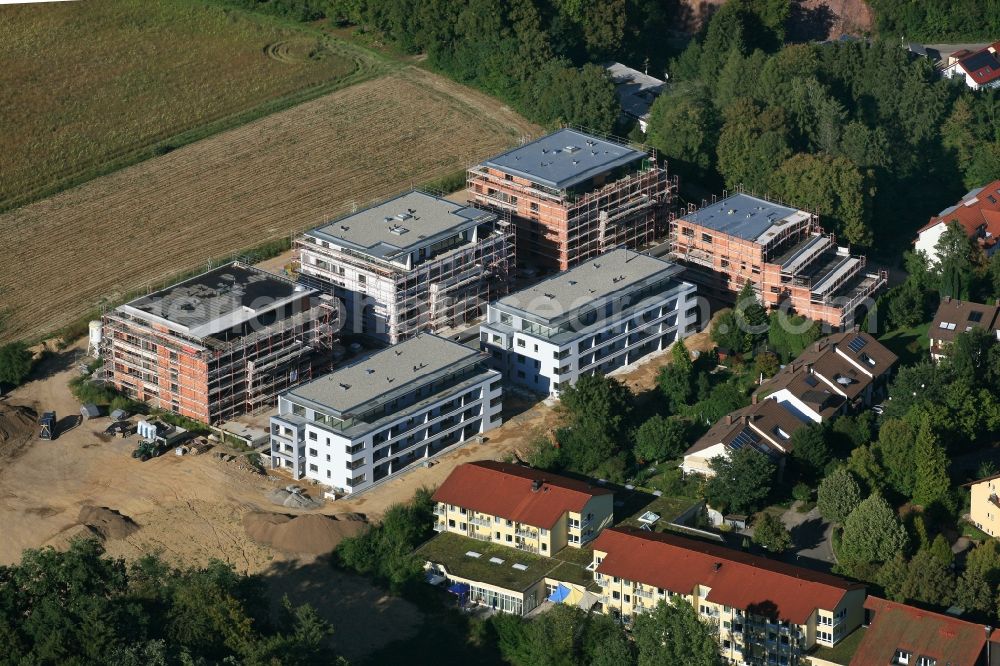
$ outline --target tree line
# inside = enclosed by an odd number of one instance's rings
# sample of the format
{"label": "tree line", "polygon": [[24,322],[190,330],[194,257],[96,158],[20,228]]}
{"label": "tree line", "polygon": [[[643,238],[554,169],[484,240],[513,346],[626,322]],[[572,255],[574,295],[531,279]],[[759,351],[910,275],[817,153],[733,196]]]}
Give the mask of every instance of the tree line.
{"label": "tree line", "polygon": [[150,554],[131,563],[105,556],[97,540],[76,540],[65,553],[48,549],[24,551],[20,564],[0,567],[0,664],[151,666],[203,666],[226,663],[266,666],[331,664],[344,663],[326,646],[333,629],[308,605],[294,607],[286,601],[278,618],[272,617],[261,579],[237,574],[229,565],[216,561],[203,568],[174,568]]}
{"label": "tree line", "polygon": [[672,86],[653,106],[647,137],[681,175],[682,192],[685,181],[702,186],[687,193],[695,201],[720,188],[744,187],[820,213],[823,225],[851,244],[900,250],[931,212],[951,204],[966,190],[1000,176],[1000,145],[994,120],[1000,96],[993,90],[974,92],[959,83],[942,79],[928,60],[910,55],[897,40],[782,45],[781,24],[744,0],[732,0],[718,10],[706,28],[670,66]]}

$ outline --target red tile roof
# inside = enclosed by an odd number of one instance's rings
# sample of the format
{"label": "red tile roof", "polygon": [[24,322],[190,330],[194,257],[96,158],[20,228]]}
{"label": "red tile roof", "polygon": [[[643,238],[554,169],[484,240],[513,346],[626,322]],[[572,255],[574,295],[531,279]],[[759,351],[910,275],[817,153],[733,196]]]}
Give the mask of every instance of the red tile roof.
{"label": "red tile roof", "polygon": [[606,556],[596,569],[600,573],[646,584],[681,594],[691,594],[697,584],[711,588],[707,597],[709,601],[745,610],[760,615],[801,624],[806,623],[816,608],[833,611],[848,591],[865,587],[837,577],[747,554],[718,545],[669,534],[621,528],[610,528],[604,530],[593,543],[593,550],[607,552]]}
{"label": "red tile roof", "polygon": [[966,194],[958,204],[942,211],[919,230],[918,234],[939,224],[957,221],[971,237],[983,236],[979,241],[986,247],[993,245],[1000,236],[1000,180],[996,180],[979,189],[975,189]]}
{"label": "red tile roof", "polygon": [[[1000,77],[1000,59],[997,54],[1000,49],[1000,42],[996,42],[979,51],[970,53],[960,56],[959,65],[978,85],[985,85]],[[951,56],[956,57],[957,53]]]}
{"label": "red tile roof", "polygon": [[976,666],[983,651],[987,638],[986,627],[956,618],[869,596],[865,602],[865,607],[874,613],[874,617],[850,663],[853,666],[870,666],[876,664],[890,664],[897,649],[905,650],[911,654],[910,664],[915,664],[920,655],[936,659],[939,666]]}
{"label": "red tile roof", "polygon": [[[612,494],[611,490],[521,465],[488,461],[480,461],[458,465],[433,495],[433,500],[542,528],[552,528],[566,511],[580,512],[589,500],[595,496]],[[541,482],[538,489],[532,488],[536,481]]]}

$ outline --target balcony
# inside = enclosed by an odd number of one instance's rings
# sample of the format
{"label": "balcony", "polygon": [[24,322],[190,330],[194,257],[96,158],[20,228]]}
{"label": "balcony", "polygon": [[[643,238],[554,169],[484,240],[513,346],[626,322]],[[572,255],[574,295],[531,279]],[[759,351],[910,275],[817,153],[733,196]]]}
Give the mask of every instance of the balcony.
{"label": "balcony", "polygon": [[540,551],[538,548],[527,544],[523,542],[519,542],[515,543],[515,548],[527,552],[536,554]]}
{"label": "balcony", "polygon": [[447,512],[446,506],[441,505],[436,505],[432,510],[433,515],[445,516]]}
{"label": "balcony", "polygon": [[442,532],[446,530],[446,523],[442,522],[436,522],[433,528],[435,532]]}
{"label": "balcony", "polygon": [[539,537],[537,531],[519,528],[515,530],[515,536],[522,538],[529,539],[536,539]]}
{"label": "balcony", "polygon": [[483,518],[477,517],[475,518],[470,518],[469,521],[472,524],[483,527],[492,527],[492,522],[490,518]]}

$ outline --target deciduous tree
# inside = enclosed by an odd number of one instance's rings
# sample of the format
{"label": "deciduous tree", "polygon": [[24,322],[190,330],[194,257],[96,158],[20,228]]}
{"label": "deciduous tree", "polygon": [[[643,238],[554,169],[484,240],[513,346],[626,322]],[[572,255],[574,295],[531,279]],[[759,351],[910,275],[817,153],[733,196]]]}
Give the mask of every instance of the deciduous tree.
{"label": "deciduous tree", "polygon": [[829,521],[837,523],[843,523],[854,509],[859,505],[862,500],[861,490],[853,474],[847,468],[837,468],[820,483],[817,493],[817,506],[822,516]]}
{"label": "deciduous tree", "polygon": [[721,511],[748,514],[761,508],[765,503],[771,492],[777,466],[764,454],[749,446],[733,451],[730,455],[714,457],[710,462],[710,467],[715,474],[707,482],[705,488],[706,497],[712,506]]}
{"label": "deciduous tree", "polygon": [[881,495],[876,492],[868,496],[850,514],[844,524],[840,555],[848,566],[859,564],[883,563],[891,559],[896,553],[904,550],[908,543],[907,533],[892,508]]}

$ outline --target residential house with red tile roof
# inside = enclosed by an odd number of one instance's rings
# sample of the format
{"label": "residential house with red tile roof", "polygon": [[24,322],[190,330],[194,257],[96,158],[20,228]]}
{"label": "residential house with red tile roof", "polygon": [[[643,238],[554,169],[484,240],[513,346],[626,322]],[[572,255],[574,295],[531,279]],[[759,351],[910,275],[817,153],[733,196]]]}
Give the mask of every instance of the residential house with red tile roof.
{"label": "residential house with red tile roof", "polygon": [[996,180],[981,187],[973,189],[966,193],[958,203],[943,210],[919,230],[915,244],[915,250],[923,252],[932,263],[938,260],[937,244],[949,223],[953,221],[959,224],[966,232],[984,251],[989,256],[997,250],[997,241],[1000,236],[1000,180]]}
{"label": "residential house with red tile roof", "polygon": [[601,587],[600,600],[603,610],[630,622],[636,614],[651,610],[659,602],[683,598],[692,604],[702,619],[715,623],[723,657],[734,663],[799,664],[799,658],[816,645],[833,647],[862,623],[865,586],[825,574],[673,534],[618,528],[604,529],[593,544],[595,577]]}
{"label": "residential house with red tile roof", "polygon": [[864,604],[867,628],[861,641],[850,662],[850,666],[872,666],[884,664],[904,664],[908,666],[978,666],[985,663],[984,654],[991,628],[876,597],[868,597]]}
{"label": "residential house with red tile roof", "polygon": [[948,58],[948,64],[942,71],[942,75],[947,78],[961,78],[969,88],[976,90],[1000,86],[1000,46],[1000,42],[995,42],[978,51],[962,49],[951,54]]}
{"label": "residential house with red tile roof", "polygon": [[490,461],[479,461],[458,466],[433,495],[436,518],[435,531],[450,532],[547,556],[567,546],[578,548],[592,540],[605,526],[610,525],[613,514],[613,491],[600,486],[520,465]]}

